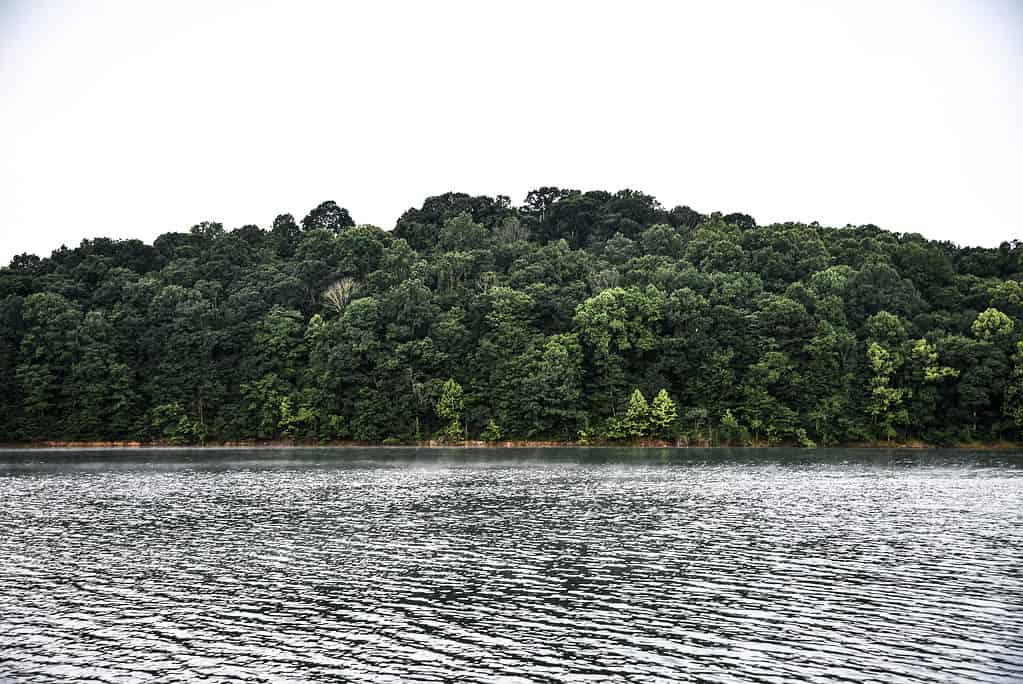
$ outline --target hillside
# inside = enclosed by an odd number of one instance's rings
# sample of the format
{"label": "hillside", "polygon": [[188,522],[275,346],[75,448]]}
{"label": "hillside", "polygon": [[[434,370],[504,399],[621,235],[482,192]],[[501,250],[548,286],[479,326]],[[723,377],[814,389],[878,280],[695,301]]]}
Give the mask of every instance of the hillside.
{"label": "hillside", "polygon": [[368,441],[438,437],[617,440],[644,437],[733,444],[777,441],[824,444],[891,439],[945,443],[1019,438],[1023,429],[1023,246],[1015,241],[994,249],[967,248],[867,226],[836,228],[794,223],[760,226],[747,214],[701,214],[687,207],[664,208],[652,197],[635,191],[593,192],[540,188],[517,207],[506,197],[436,196],[401,217],[392,231],[357,224],[334,202],[324,202],[299,222],[285,213],[267,229],[249,225],[232,230],[210,222],[145,243],[97,238],[42,258],[22,254],[0,272],[0,441],[105,440],[187,443],[239,440]]}

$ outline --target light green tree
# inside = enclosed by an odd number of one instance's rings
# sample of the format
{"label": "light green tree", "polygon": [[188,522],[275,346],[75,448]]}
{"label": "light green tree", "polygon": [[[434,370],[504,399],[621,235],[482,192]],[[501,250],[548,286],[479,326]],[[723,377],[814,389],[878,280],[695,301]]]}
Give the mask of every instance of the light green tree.
{"label": "light green tree", "polygon": [[667,437],[670,430],[677,417],[677,407],[674,401],[670,397],[665,389],[662,388],[655,397],[652,403],[650,413],[650,423],[652,428],[652,432],[658,436]]}
{"label": "light green tree", "polygon": [[501,429],[493,419],[490,419],[481,435],[481,437],[484,441],[491,442],[497,441],[501,439],[502,433]]}
{"label": "light green tree", "polygon": [[444,430],[443,435],[446,440],[457,441],[463,439],[464,433],[461,424],[461,418],[464,407],[464,394],[462,386],[453,379],[448,379],[441,388],[441,395],[434,409],[439,417],[450,422]]}
{"label": "light green tree", "polygon": [[938,361],[938,354],[936,348],[925,339],[916,339],[913,343],[911,356],[921,371],[925,382],[935,383],[949,377],[956,378],[960,372],[950,367],[941,365]]}
{"label": "light green tree", "polygon": [[893,386],[893,376],[902,364],[901,355],[891,353],[875,341],[868,348],[867,355],[870,366],[874,373],[869,382],[869,395],[866,410],[889,441],[896,435],[895,423],[904,424],[908,418],[907,412],[903,404],[907,390]]}
{"label": "light green tree", "polygon": [[740,423],[732,413],[730,409],[726,409],[721,419],[721,434],[727,442],[737,442],[741,441],[742,435],[742,429]]}
{"label": "light green tree", "polygon": [[642,393],[639,389],[635,389],[631,396],[624,422],[624,426],[627,436],[634,438],[640,438],[645,436],[650,432],[651,423],[650,408],[647,401]]}
{"label": "light green tree", "polygon": [[158,441],[176,445],[194,443],[203,437],[202,426],[189,418],[179,403],[158,405],[151,410],[148,422],[155,438]]}
{"label": "light green tree", "polygon": [[939,421],[938,403],[940,399],[942,386],[947,379],[958,378],[960,371],[940,363],[937,348],[924,338],[912,340],[907,359],[906,367],[909,385],[912,389],[907,396],[906,408],[908,415],[908,425],[915,431],[920,431]]}
{"label": "light green tree", "polygon": [[309,433],[311,427],[319,418],[314,409],[306,405],[299,405],[296,410],[294,403],[290,398],[286,397],[280,401],[280,419],[278,424],[281,434],[291,439],[295,439]]}
{"label": "light green tree", "polygon": [[998,343],[1011,337],[1014,327],[1013,320],[997,309],[989,308],[979,314],[971,326],[971,330],[976,338],[982,341]]}

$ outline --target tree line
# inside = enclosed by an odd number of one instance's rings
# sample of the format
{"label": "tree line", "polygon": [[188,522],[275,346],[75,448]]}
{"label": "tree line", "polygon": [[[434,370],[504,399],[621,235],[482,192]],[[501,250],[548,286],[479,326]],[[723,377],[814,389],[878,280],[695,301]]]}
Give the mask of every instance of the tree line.
{"label": "tree line", "polygon": [[630,189],[613,193],[544,187],[530,192],[518,207],[507,197],[440,194],[405,212],[391,231],[356,223],[345,208],[324,201],[301,220],[282,213],[268,229],[206,222],[153,241],[92,239],[42,258],[19,254],[0,273],[0,441],[115,440],[173,443],[249,440],[366,441],[437,439],[560,439],[593,442],[655,438],[695,444],[795,443],[824,445],[877,440],[919,440],[939,444],[1021,438],[1023,426],[1023,244],[1012,240],[994,248],[962,247],[867,225],[836,228],[804,223],[759,224],[745,213],[703,214],[683,205],[668,210],[651,196]]}

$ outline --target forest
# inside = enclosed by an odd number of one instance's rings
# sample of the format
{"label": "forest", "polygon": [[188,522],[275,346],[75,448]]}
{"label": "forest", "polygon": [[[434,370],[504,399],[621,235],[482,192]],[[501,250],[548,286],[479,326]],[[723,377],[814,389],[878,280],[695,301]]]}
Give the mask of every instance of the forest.
{"label": "forest", "polygon": [[944,445],[1023,438],[1023,244],[1014,240],[993,248],[966,247],[883,230],[873,225],[834,227],[800,223],[760,225],[746,213],[700,213],[684,205],[666,209],[654,197],[630,189],[613,193],[543,187],[529,193],[518,207],[507,196],[438,195],[405,212],[390,231],[358,223],[334,201],[322,202],[300,221],[281,213],[268,228],[204,222],[152,242],[92,238],[44,257],[20,254],[0,274],[0,442],[127,441],[162,444],[286,441],[305,443],[494,440],[557,440],[593,444],[661,439],[673,444],[796,444],[805,446],[908,441]]}

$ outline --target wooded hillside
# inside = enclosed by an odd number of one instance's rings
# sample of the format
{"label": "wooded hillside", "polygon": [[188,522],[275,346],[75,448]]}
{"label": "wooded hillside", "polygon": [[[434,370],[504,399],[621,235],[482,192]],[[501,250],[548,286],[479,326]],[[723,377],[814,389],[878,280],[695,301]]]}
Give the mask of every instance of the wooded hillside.
{"label": "wooded hillside", "polygon": [[319,205],[300,222],[283,213],[266,229],[251,225],[230,230],[210,221],[154,241],[94,239],[44,258],[21,254],[0,275],[0,441],[133,439],[185,443],[243,439],[353,440],[483,437],[612,440],[649,436],[721,443],[780,441],[823,444],[876,439],[920,439],[935,443],[1020,437],[1023,426],[1023,245],[1015,241],[993,249],[962,247],[870,226],[835,228],[795,223],[760,226],[747,214],[701,214],[687,207],[664,208],[651,196],[628,190],[613,193],[540,188],[515,207],[508,198],[444,194],[406,212],[391,232],[359,224],[332,201]]}

